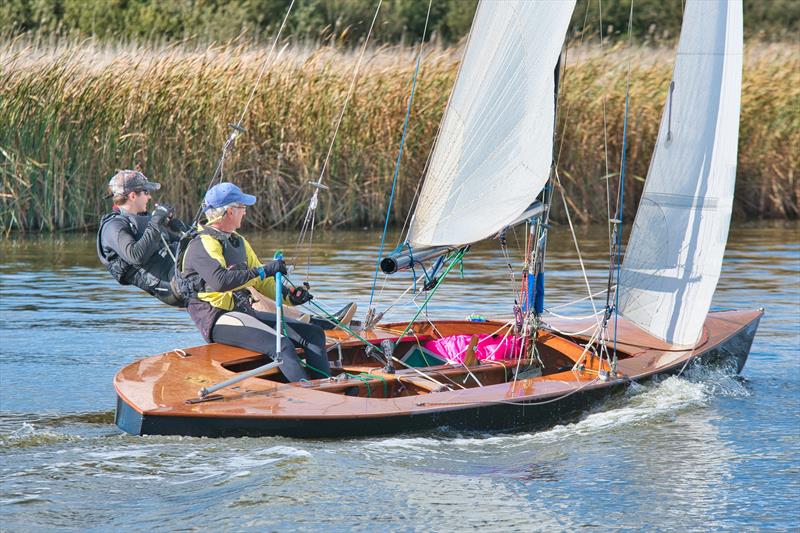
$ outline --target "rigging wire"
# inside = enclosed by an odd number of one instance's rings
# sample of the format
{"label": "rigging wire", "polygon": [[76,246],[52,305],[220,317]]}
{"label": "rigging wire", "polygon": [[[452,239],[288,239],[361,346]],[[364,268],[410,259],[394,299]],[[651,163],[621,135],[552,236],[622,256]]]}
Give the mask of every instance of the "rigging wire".
{"label": "rigging wire", "polygon": [[631,0],[631,4],[628,24],[629,40],[629,49],[627,70],[626,85],[625,111],[623,127],[623,139],[620,170],[618,205],[618,213],[619,227],[617,231],[616,252],[616,282],[614,312],[615,316],[614,329],[614,359],[616,364],[617,356],[617,345],[619,314],[619,286],[621,271],[621,238],[623,226],[624,194],[626,160],[628,119],[629,113],[630,89],[631,56],[632,44],[632,24],[634,5],[633,0]]}
{"label": "rigging wire", "polygon": [[[594,314],[597,315],[598,313],[594,300],[590,284],[576,235],[567,204],[565,191],[560,179],[558,172],[555,172],[556,182],[558,184],[570,231],[572,235],[578,257],[579,264],[581,268],[582,275],[584,280]],[[598,318],[597,323],[598,327],[602,324]]]}
{"label": "rigging wire", "polygon": [[[555,164],[555,168],[558,168],[563,150],[563,146],[565,141],[568,121],[569,120],[572,101],[568,101],[566,107],[562,129]],[[564,98],[561,96],[566,94],[567,68],[567,57],[568,45],[565,49],[564,60],[564,71],[561,77],[561,88],[558,94],[559,99]],[[587,8],[585,13],[581,35],[577,48],[580,50],[583,46],[584,36],[586,32],[589,10],[589,3],[587,0]]]}
{"label": "rigging wire", "polygon": [[[522,326],[522,334],[525,339],[520,358],[528,351],[530,338],[536,335],[540,325],[540,315],[541,307],[539,290],[543,280],[545,253],[554,184],[553,175],[557,176],[557,171],[563,149],[571,102],[567,103],[560,141],[557,139],[558,131],[558,106],[565,98],[567,54],[569,49],[568,43],[555,68],[555,88],[553,146],[553,159],[551,167],[551,174],[543,191],[542,201],[545,209],[539,216],[536,226],[532,227],[527,241],[524,270],[528,271],[522,278],[520,299],[523,303],[518,323]],[[578,48],[582,47],[588,18],[589,7],[588,1]],[[538,359],[535,338],[531,349]],[[530,283],[535,283],[535,291],[530,287]],[[534,302],[528,301],[535,294]],[[563,73],[561,67],[562,59],[564,64]],[[531,314],[533,310],[533,323],[531,323]],[[573,238],[577,241],[573,231]]]}
{"label": "rigging wire", "polygon": [[398,339],[395,345],[395,347],[411,328],[414,322],[425,308],[432,297],[438,289],[450,271],[456,264],[460,263],[470,247],[466,247],[460,249],[455,253],[447,266],[430,291],[422,305],[406,327]]}
{"label": "rigging wire", "polygon": [[338,116],[330,143],[317,181],[310,183],[315,189],[309,203],[296,246],[298,251],[305,240],[306,234],[310,228],[309,241],[306,250],[306,280],[308,280],[310,268],[310,260],[316,210],[318,203],[319,190],[326,187],[322,183],[342,122],[354,90],[360,69],[383,1],[379,0],[353,72],[350,84],[341,110]]}
{"label": "rigging wire", "polygon": [[425,23],[421,37],[418,55],[405,117],[401,139],[395,166],[391,191],[388,203],[383,232],[375,269],[368,309],[371,309],[373,302],[381,258],[384,249],[392,205],[394,200],[401,162],[404,151],[405,142],[417,83],[418,75],[420,68],[431,10],[432,0],[429,0]]}
{"label": "rigging wire", "polygon": [[[399,248],[403,242],[407,240],[405,236],[407,226],[410,230],[409,222],[413,219],[412,214],[424,180],[423,179],[419,179],[416,186],[414,194],[410,203],[407,214],[398,236],[398,240],[395,247]],[[427,173],[434,149],[436,140],[438,137],[439,132],[437,131],[436,135],[429,151],[422,171],[421,176],[425,176]]]}
{"label": "rigging wire", "polygon": [[567,315],[562,315],[554,312],[549,309],[545,311],[550,315],[556,318],[566,320],[572,320],[576,321],[589,319],[600,315],[604,311],[600,310],[596,312],[588,315],[581,316]]}
{"label": "rigging wire", "polygon": [[[415,191],[399,235],[399,239],[396,248],[400,248],[402,244],[408,242],[406,230],[410,233],[410,226],[413,222],[413,215],[418,198],[425,180],[421,177],[417,184]],[[442,116],[426,159],[421,176],[425,176],[428,170],[440,136],[442,125],[446,116],[446,111],[455,91],[456,83],[454,83],[450,90],[445,108],[445,112]],[[468,44],[463,47],[461,58],[456,74],[456,80],[457,80],[463,66],[463,62]],[[372,317],[384,315],[381,313],[375,314],[374,307],[367,313],[367,323],[370,323]],[[478,17],[478,9],[476,9],[473,19],[473,23],[470,27],[467,37],[467,44],[471,37],[475,19]],[[416,292],[416,285],[417,277],[413,267],[413,260],[411,268],[413,275],[415,294],[413,300],[420,294]],[[379,295],[379,299],[383,292],[383,287]],[[384,276],[384,286],[387,278]],[[463,264],[462,266],[462,277],[463,275]],[[374,292],[374,281],[373,283],[373,294]],[[380,262],[380,253],[378,260]]]}
{"label": "rigging wire", "polygon": [[[272,65],[277,57],[274,53],[285,26],[296,0],[292,0],[288,8],[268,53],[260,68],[259,73],[239,118],[236,124],[229,124],[233,131],[230,133],[223,146],[220,158],[209,182],[206,188],[206,192],[213,186],[216,180],[222,178],[225,160],[237,137],[246,130],[241,126],[245,116],[254,98],[257,88],[260,83],[267,66]],[[204,206],[202,202],[190,225],[190,229],[195,228],[204,210]]]}
{"label": "rigging wire", "polygon": [[[571,107],[572,101],[568,101],[566,105],[561,131],[561,135],[556,152],[555,160],[553,164],[553,175],[555,175],[561,188],[562,197],[567,215],[569,221],[569,212],[566,206],[566,202],[562,185],[558,176],[558,169],[566,136],[567,126],[570,116]],[[565,98],[567,83],[567,53],[569,49],[567,45],[564,55],[564,67],[563,72],[560,76],[561,80],[560,83],[561,87],[558,91],[556,104]],[[587,6],[584,17],[583,25],[579,42],[578,49],[582,49],[587,26],[589,11],[589,3],[587,0]],[[570,225],[574,242],[580,258],[580,252],[576,236],[570,220]],[[539,248],[538,244],[535,251],[534,264],[544,258],[538,258]],[[528,302],[528,309],[532,302]],[[589,293],[591,296],[591,289]]]}
{"label": "rigging wire", "polygon": [[[604,153],[605,175],[604,173],[607,204],[607,225],[609,249],[609,255],[613,256],[611,209],[610,184],[608,141],[607,112],[606,113],[608,90],[606,82],[604,80],[603,85],[602,111],[603,119],[604,149]],[[606,55],[603,30],[602,7],[602,0],[598,0],[599,35],[600,39],[601,57],[605,61]]]}
{"label": "rigging wire", "polygon": [[591,297],[598,296],[607,292],[606,289],[604,289],[594,293],[590,296],[579,298],[575,300],[554,306],[549,307],[545,310],[549,313],[554,314],[556,313],[552,313],[552,309],[558,309],[568,307],[583,301],[587,300]]}
{"label": "rigging wire", "polygon": [[[451,87],[447,100],[444,113],[443,113],[436,131],[431,147],[422,175],[425,176],[434,152],[438,144],[443,124],[446,117],[449,106],[454,94],[458,80],[464,64],[464,61],[469,43],[472,37],[472,32],[481,6],[480,2],[475,10],[466,38],[465,44],[462,48],[461,56],[455,76],[455,81]],[[409,206],[409,210],[403,228],[408,224],[409,220],[413,221],[414,203],[423,184],[424,180],[420,179],[415,192],[414,199]],[[401,242],[398,242],[398,248],[402,242],[406,242],[408,238],[402,239],[403,232],[401,230]]]}

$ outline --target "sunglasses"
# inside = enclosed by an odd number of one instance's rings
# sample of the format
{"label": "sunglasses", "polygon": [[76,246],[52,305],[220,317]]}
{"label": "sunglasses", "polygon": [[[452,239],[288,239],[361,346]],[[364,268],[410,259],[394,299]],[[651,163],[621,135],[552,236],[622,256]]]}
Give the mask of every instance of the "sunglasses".
{"label": "sunglasses", "polygon": [[147,196],[151,196],[151,192],[148,190],[140,190],[138,191],[133,191],[136,192],[138,194],[143,194]]}

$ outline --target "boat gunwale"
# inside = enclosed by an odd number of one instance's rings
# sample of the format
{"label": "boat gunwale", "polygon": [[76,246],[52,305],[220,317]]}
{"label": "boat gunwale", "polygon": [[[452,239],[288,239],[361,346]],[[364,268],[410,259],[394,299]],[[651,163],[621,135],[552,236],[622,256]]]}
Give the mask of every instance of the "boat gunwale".
{"label": "boat gunwale", "polygon": [[[286,413],[249,413],[239,418],[246,419],[316,420],[326,419],[341,420],[356,417],[360,419],[378,419],[436,413],[504,403],[515,404],[519,406],[534,406],[561,396],[583,390],[588,391],[616,386],[628,382],[646,380],[658,374],[669,374],[693,359],[700,357],[744,331],[763,316],[763,309],[735,311],[738,315],[752,314],[746,322],[730,330],[726,335],[715,338],[713,344],[704,342],[694,349],[687,350],[667,365],[653,368],[647,371],[603,381],[596,378],[589,380],[558,380],[560,374],[575,376],[576,372],[571,370],[539,377],[517,380],[516,384],[549,382],[569,386],[556,390],[492,400],[486,399],[456,399],[479,394],[483,395],[501,387],[508,391],[510,382],[501,383],[479,387],[426,393],[416,396],[403,398],[426,399],[411,406],[397,406],[397,410],[381,410],[332,414],[292,412]],[[231,414],[225,411],[196,412],[190,413],[175,411],[173,407],[163,406],[152,409],[139,409],[120,388],[117,374],[115,378],[115,389],[119,397],[127,406],[143,416],[207,418],[214,419],[231,419]],[[273,395],[281,388],[283,393],[302,391],[301,396],[318,393],[337,394],[295,385],[272,382],[276,385],[272,388],[240,393],[246,397],[268,394]],[[336,394],[339,401],[385,406],[391,402],[397,404],[398,398],[375,398],[353,397]],[[646,349],[629,358],[636,359],[651,351],[654,357],[660,353],[668,353],[664,350]],[[713,316],[723,312],[709,313],[709,318],[725,320],[725,316]],[[458,324],[465,324],[465,321],[449,321]],[[558,335],[559,339],[570,340]],[[249,350],[237,349],[245,352]]]}

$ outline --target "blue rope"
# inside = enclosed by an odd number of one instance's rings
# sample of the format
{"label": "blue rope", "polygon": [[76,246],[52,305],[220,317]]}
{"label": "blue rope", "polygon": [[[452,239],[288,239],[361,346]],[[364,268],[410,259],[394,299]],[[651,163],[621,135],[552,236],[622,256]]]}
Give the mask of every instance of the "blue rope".
{"label": "blue rope", "polygon": [[[410,243],[406,242],[400,249],[404,246],[407,246],[409,251],[410,267],[412,272],[413,290],[414,294],[418,293],[417,292],[417,288],[416,277],[417,279],[415,268],[415,261],[413,255],[413,251]],[[420,264],[423,268],[424,271],[424,265]]]}
{"label": "blue rope", "polygon": [[416,86],[418,74],[421,62],[422,49],[427,29],[431,5],[429,2],[428,10],[428,14],[422,36],[422,39],[414,73],[411,92],[408,103],[399,150],[394,171],[393,181],[387,209],[378,257],[377,258],[370,298],[368,308],[372,307],[381,258],[383,254],[390,216],[392,206],[396,190],[396,186],[407,133]]}
{"label": "blue rope", "polygon": [[[435,276],[442,265],[444,261],[445,256],[440,256],[437,260],[437,261],[434,265],[431,271],[431,273],[427,280],[430,282]],[[427,271],[426,274],[427,276]]]}
{"label": "blue rope", "polygon": [[615,315],[614,334],[614,354],[617,355],[617,335],[619,316],[619,289],[621,269],[621,245],[623,224],[625,171],[627,142],[628,111],[629,109],[629,91],[626,91],[625,111],[623,131],[622,157],[620,177],[619,210],[619,226],[617,232],[617,288],[615,292],[615,302],[614,311]]}
{"label": "blue rope", "polygon": [[[617,287],[615,293],[615,299],[614,312],[615,316],[614,335],[614,356],[617,357],[617,337],[619,318],[619,301],[621,266],[621,243],[623,230],[624,208],[624,198],[625,170],[627,150],[627,133],[629,109],[630,81],[630,59],[629,57],[626,85],[626,93],[623,132],[622,157],[620,175],[620,186],[618,203],[619,207],[619,211],[618,215],[619,225],[617,233],[617,273],[616,277],[617,281]],[[633,0],[631,0],[628,25],[629,39],[629,47],[632,43],[632,24],[634,5]]]}

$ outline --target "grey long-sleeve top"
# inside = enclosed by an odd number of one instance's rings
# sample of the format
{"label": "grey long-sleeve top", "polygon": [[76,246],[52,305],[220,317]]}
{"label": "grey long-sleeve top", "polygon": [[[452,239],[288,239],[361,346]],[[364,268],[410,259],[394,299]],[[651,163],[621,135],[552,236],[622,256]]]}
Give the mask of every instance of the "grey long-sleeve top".
{"label": "grey long-sleeve top", "polygon": [[153,255],[161,248],[160,231],[152,225],[147,225],[140,237],[133,233],[129,224],[123,218],[114,218],[107,223],[103,229],[101,239],[104,249],[112,251],[127,263],[133,265],[142,265],[148,262]]}

